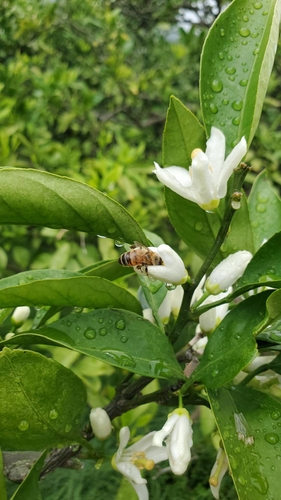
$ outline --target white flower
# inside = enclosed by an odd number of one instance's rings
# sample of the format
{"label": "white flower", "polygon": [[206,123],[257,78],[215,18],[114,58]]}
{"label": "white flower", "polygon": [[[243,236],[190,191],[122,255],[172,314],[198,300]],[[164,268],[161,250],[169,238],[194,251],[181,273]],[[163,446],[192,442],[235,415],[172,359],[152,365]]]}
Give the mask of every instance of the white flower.
{"label": "white flower", "polygon": [[201,149],[196,149],[191,153],[192,162],[189,170],[178,166],[173,166],[162,169],[156,162],[154,172],[160,182],[181,196],[191,201],[196,203],[205,210],[210,211],[214,210],[219,204],[221,198],[225,197],[227,190],[227,183],[233,171],[241,161],[247,151],[247,144],[244,136],[225,159],[225,135],[218,129],[212,126],[210,138],[207,141],[205,154]]}
{"label": "white flower", "polygon": [[223,449],[219,448],[215,463],[211,471],[210,477],[209,480],[210,488],[213,495],[216,500],[219,500],[219,492],[222,480],[224,476],[228,469],[228,463],[226,455]]}
{"label": "white flower", "polygon": [[30,308],[27,306],[22,306],[15,308],[15,309],[12,315],[11,320],[12,324],[16,326],[21,326],[24,322],[29,317],[30,313]]}
{"label": "white flower", "polygon": [[155,433],[153,440],[153,445],[162,446],[162,442],[166,439],[166,443],[168,454],[169,462],[172,472],[177,475],[183,474],[187,468],[191,458],[190,450],[193,444],[192,437],[192,422],[187,410],[183,408],[178,408],[168,415],[168,419],[161,430]]}
{"label": "white flower", "polygon": [[[212,333],[226,315],[228,311],[229,305],[230,304],[226,303],[212,308],[207,311],[199,316],[199,322],[202,332],[209,334]],[[223,292],[215,296],[213,295],[209,296],[201,305],[202,306],[209,304],[222,299],[228,295],[232,289],[231,287],[225,292]]]}
{"label": "white flower", "polygon": [[248,251],[239,251],[235,253],[230,255],[225,259],[221,262],[218,265],[212,272],[206,282],[205,288],[210,294],[215,295],[220,293],[228,288],[236,282],[242,275],[248,264],[252,258],[252,254]]}
{"label": "white flower", "polygon": [[99,407],[97,408],[92,408],[89,416],[92,429],[95,435],[99,440],[104,440],[108,438],[111,433],[112,428],[110,419],[106,411]]}
{"label": "white flower", "polygon": [[128,427],[123,427],[120,431],[120,444],[118,450],[114,456],[113,455],[112,464],[113,468],[118,471],[126,477],[135,490],[140,500],[149,500],[148,491],[146,486],[147,480],[141,477],[140,469],[152,470],[155,464],[167,459],[168,457],[166,448],[164,447],[153,446],[152,442],[155,432],[151,432],[134,444],[126,449],[126,447],[130,438],[130,432]]}
{"label": "white flower", "polygon": [[188,277],[188,274],[183,262],[179,255],[168,245],[162,244],[157,247],[148,247],[151,251],[156,253],[160,256],[162,260],[162,264],[156,265],[144,265],[139,269],[137,265],[133,269],[139,274],[143,274],[158,280],[168,283],[178,285],[185,283]]}

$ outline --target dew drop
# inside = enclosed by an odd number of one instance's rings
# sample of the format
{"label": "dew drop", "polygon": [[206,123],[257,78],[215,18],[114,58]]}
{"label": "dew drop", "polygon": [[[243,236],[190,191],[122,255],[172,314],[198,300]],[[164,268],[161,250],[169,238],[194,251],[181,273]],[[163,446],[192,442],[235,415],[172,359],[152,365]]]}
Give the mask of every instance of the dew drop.
{"label": "dew drop", "polygon": [[256,208],[257,212],[262,213],[266,212],[267,209],[265,205],[263,204],[258,204]]}
{"label": "dew drop", "polygon": [[260,494],[264,495],[266,494],[268,490],[268,486],[267,479],[263,476],[261,474],[255,473],[257,474],[253,473],[251,475],[251,482],[253,486]]}
{"label": "dew drop", "polygon": [[267,433],[265,436],[265,440],[270,444],[277,444],[275,443],[279,442],[279,436],[275,433],[271,432],[273,433]]}
{"label": "dew drop", "polygon": [[268,11],[263,11],[262,14],[264,16],[268,15]]}
{"label": "dew drop", "polygon": [[117,321],[116,320],[115,327],[119,330],[124,330],[126,325],[125,326],[125,321],[121,319]]}
{"label": "dew drop", "polygon": [[218,109],[217,106],[212,103],[210,105],[210,110],[213,114],[217,114],[218,113]]}
{"label": "dew drop", "polygon": [[104,322],[104,318],[99,318],[98,321],[99,323],[103,323]]}
{"label": "dew drop", "polygon": [[94,339],[96,336],[96,331],[92,328],[88,328],[84,333],[85,338],[89,339],[90,340]]}
{"label": "dew drop", "polygon": [[253,55],[257,55],[259,53],[260,49],[258,48],[256,48],[255,50],[254,48]]}
{"label": "dew drop", "polygon": [[279,411],[273,411],[271,414],[271,418],[274,420],[278,420],[280,418],[281,414]]}
{"label": "dew drop", "polygon": [[76,331],[80,331],[80,327],[78,326],[76,326],[75,329]]}
{"label": "dew drop", "polygon": [[239,117],[235,117],[232,121],[232,124],[238,126],[240,122],[240,116],[237,116]]}
{"label": "dew drop", "polygon": [[176,285],[170,284],[166,284],[166,286],[167,290],[172,291],[176,289]]}
{"label": "dew drop", "polygon": [[219,374],[219,370],[218,369],[215,369],[214,371],[213,369],[212,376],[214,378]]}
{"label": "dew drop", "polygon": [[21,431],[25,431],[29,428],[29,424],[26,420],[22,420],[18,425],[18,429]]}
{"label": "dew drop", "polygon": [[248,37],[250,34],[250,30],[247,28],[244,27],[239,30],[239,34],[243,37]]}
{"label": "dew drop", "polygon": [[229,100],[227,99],[223,99],[222,104],[224,105],[228,105],[229,104]]}
{"label": "dew drop", "polygon": [[136,363],[132,357],[127,354],[117,350],[107,349],[103,349],[100,351],[109,357],[116,363],[121,366],[126,367],[131,367],[131,368],[135,367]]}
{"label": "dew drop", "polygon": [[112,226],[107,229],[108,233],[112,234],[116,232],[117,230],[116,226]]}
{"label": "dew drop", "polygon": [[56,409],[52,409],[49,413],[49,418],[53,420],[57,419],[58,415],[58,413]]}
{"label": "dew drop", "polygon": [[77,306],[75,306],[74,309],[74,311],[77,315],[82,313],[83,311],[83,307]]}
{"label": "dew drop", "polygon": [[245,15],[244,15],[242,19],[243,19],[244,22],[248,22],[249,21],[249,17]]}
{"label": "dew drop", "polygon": [[242,101],[236,101],[232,102],[232,105],[231,105],[234,110],[239,111],[242,109],[243,103]]}
{"label": "dew drop", "polygon": [[70,431],[72,427],[70,424],[66,424],[65,427],[65,429],[64,429],[66,433],[70,432]]}
{"label": "dew drop", "polygon": [[67,323],[66,323],[69,328],[72,324],[72,321],[68,320]]}
{"label": "dew drop", "polygon": [[203,229],[204,225],[203,222],[199,221],[197,221],[194,226],[195,230],[199,232]]}
{"label": "dew drop", "polygon": [[236,73],[236,68],[232,67],[229,67],[225,69],[225,71],[228,75],[232,75]]}
{"label": "dew drop", "polygon": [[102,328],[99,330],[99,334],[102,336],[105,336],[107,333],[107,329],[106,328]]}
{"label": "dew drop", "polygon": [[243,476],[239,475],[238,478],[239,483],[243,486],[245,485],[247,481],[246,480]]}
{"label": "dew drop", "polygon": [[248,41],[244,40],[240,43],[244,46],[248,45]]}
{"label": "dew drop", "polygon": [[114,243],[116,247],[120,248],[124,246],[124,243],[118,240],[114,240],[116,241]]}
{"label": "dew drop", "polygon": [[242,79],[241,81],[240,79],[239,85],[242,86],[247,86],[248,82],[248,80],[246,79]]}
{"label": "dew drop", "polygon": [[215,80],[217,79],[213,80],[211,84],[211,88],[213,92],[218,93],[222,91],[223,89],[223,83],[219,80]]}
{"label": "dew drop", "polygon": [[120,340],[121,340],[122,343],[126,343],[128,341],[128,337],[126,336],[122,336]]}
{"label": "dew drop", "polygon": [[234,76],[230,76],[229,75],[228,80],[234,82],[235,81],[235,77]]}
{"label": "dew drop", "polygon": [[221,36],[225,36],[225,31],[226,30],[222,29],[220,31]]}
{"label": "dew drop", "polygon": [[254,8],[258,10],[262,8],[263,6],[264,5],[260,2],[256,2],[253,6],[254,6]]}
{"label": "dew drop", "polygon": [[251,38],[255,39],[256,38],[260,35],[258,34],[260,33],[256,32],[251,34]]}
{"label": "dew drop", "polygon": [[219,52],[218,56],[220,60],[223,60],[224,59],[224,55],[223,52]]}

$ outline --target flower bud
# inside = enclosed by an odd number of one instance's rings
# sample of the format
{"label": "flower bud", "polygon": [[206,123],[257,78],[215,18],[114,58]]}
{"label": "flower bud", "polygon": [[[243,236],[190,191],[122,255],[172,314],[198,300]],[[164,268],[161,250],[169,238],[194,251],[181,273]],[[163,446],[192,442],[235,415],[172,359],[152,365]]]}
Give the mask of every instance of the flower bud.
{"label": "flower bud", "polygon": [[16,326],[18,327],[22,325],[27,318],[28,320],[28,318],[30,314],[30,308],[27,306],[21,306],[16,308],[15,309],[11,318],[11,323]]}
{"label": "flower bud", "polygon": [[12,332],[10,332],[5,335],[5,340],[9,340],[15,336],[16,335]]}
{"label": "flower bud", "polygon": [[212,272],[206,282],[205,287],[208,292],[213,295],[217,295],[225,290],[235,283],[242,275],[248,264],[252,258],[252,254],[248,251],[239,251],[235,253],[230,255],[225,259],[221,262],[218,265]]}
{"label": "flower bud", "polygon": [[107,413],[104,409],[97,407],[99,408],[95,408],[91,409],[90,416],[90,421],[92,429],[96,437],[100,440],[104,440],[108,438],[111,433],[112,428],[110,419]]}

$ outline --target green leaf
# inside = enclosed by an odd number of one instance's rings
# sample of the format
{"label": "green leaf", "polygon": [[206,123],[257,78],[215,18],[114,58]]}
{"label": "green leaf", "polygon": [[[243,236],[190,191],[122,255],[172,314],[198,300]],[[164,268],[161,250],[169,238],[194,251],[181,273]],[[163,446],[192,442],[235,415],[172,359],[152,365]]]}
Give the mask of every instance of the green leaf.
{"label": "green leaf", "polygon": [[265,239],[270,239],[273,235],[281,230],[281,201],[279,197],[275,192],[271,183],[267,177],[266,169],[256,177],[248,200],[251,223],[253,230],[253,234],[256,252],[259,249]]}
{"label": "green leaf", "polygon": [[209,32],[204,45],[201,61],[200,91],[202,114],[208,134],[213,125],[223,131],[226,137],[228,152],[232,149],[234,144],[245,134],[248,144],[250,144],[258,124],[271,72],[278,40],[280,13],[280,0],[272,0],[268,2],[254,2],[250,0],[234,0],[228,7],[216,20]]}
{"label": "green leaf", "polygon": [[53,228],[75,229],[80,231],[91,232],[119,240],[130,242],[136,240],[145,244],[149,243],[144,233],[136,221],[121,205],[102,193],[80,182],[64,177],[32,169],[8,168],[0,168],[0,224],[20,224],[46,226]]}
{"label": "green leaf", "polygon": [[281,290],[276,290],[278,291],[273,292],[267,300],[266,304],[268,313],[269,314],[269,318],[273,320],[277,319],[281,314]]}
{"label": "green leaf", "polygon": [[239,209],[235,213],[232,220],[230,228],[224,243],[221,248],[224,258],[230,254],[236,252],[240,250],[247,250],[254,254],[254,243],[249,211],[246,195],[244,195],[241,200],[241,205]]}
{"label": "green leaf", "polygon": [[0,451],[0,496],[1,500],[7,500],[7,496],[6,489],[4,471],[3,456],[1,450]]}
{"label": "green leaf", "polygon": [[101,261],[82,269],[80,272],[89,276],[96,276],[112,281],[125,276],[129,274],[134,274],[134,271],[132,267],[126,267],[121,265],[115,260],[109,260],[107,261]]}
{"label": "green leaf", "polygon": [[39,307],[37,306],[47,305],[59,307],[72,306],[93,308],[108,307],[119,307],[131,310],[137,313],[141,313],[141,307],[137,299],[125,289],[105,279],[98,277],[84,276],[78,273],[60,270],[36,270],[22,273],[0,280],[0,307],[13,307],[25,305]]}
{"label": "green leaf", "polygon": [[257,354],[256,343],[253,335],[253,331],[260,322],[266,312],[266,300],[270,292],[264,292],[258,295],[250,297],[239,304],[231,311],[226,316],[210,337],[205,349],[201,361],[191,378],[192,381],[201,381],[209,388],[215,388],[220,387],[231,381]]}
{"label": "green leaf", "polygon": [[31,469],[29,473],[11,498],[11,500],[25,500],[29,499],[36,500],[41,500],[41,495],[39,487],[39,480],[41,471],[47,454],[47,449],[39,458],[35,463]]}
{"label": "green leaf", "polygon": [[0,400],[6,402],[0,406],[0,441],[2,449],[23,450],[36,450],[81,441],[79,430],[80,419],[86,403],[86,393],[83,383],[72,371],[38,353],[28,351],[4,349],[0,355]]}
{"label": "green leaf", "polygon": [[263,245],[261,246],[248,265],[243,275],[237,283],[237,289],[231,296],[232,299],[247,290],[258,284],[260,286],[264,285],[274,287],[281,287],[281,255],[280,251],[281,239],[281,232],[277,233]]}
{"label": "green leaf", "polygon": [[114,366],[146,376],[161,378],[168,378],[172,377],[183,378],[183,372],[176,359],[172,348],[166,336],[154,325],[136,314],[122,310],[106,309],[101,309],[87,313],[73,313],[36,331],[19,334],[12,338],[10,342],[4,341],[0,344],[4,345],[8,343],[35,344],[48,344],[66,347],[106,362]]}
{"label": "green leaf", "polygon": [[[228,457],[231,474],[240,500],[262,500],[277,499],[280,486],[280,469],[277,464],[281,457],[279,450],[281,438],[281,402],[264,393],[245,387],[238,386],[229,391],[224,388],[208,391],[210,401],[224,447]],[[254,437],[254,445],[246,445],[243,441],[238,439],[238,429],[235,423],[234,414],[238,415],[246,426],[247,437]]]}
{"label": "green leaf", "polygon": [[176,98],[173,95],[170,100],[163,137],[163,166],[179,166],[188,168],[191,163],[191,154],[194,149],[197,148],[205,149],[206,138],[204,129],[195,116]]}

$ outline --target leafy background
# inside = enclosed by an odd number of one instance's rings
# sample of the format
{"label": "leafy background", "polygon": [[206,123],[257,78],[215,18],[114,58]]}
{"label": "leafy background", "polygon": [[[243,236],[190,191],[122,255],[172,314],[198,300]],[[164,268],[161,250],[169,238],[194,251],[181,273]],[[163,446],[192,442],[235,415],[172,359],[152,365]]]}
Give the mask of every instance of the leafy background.
{"label": "leafy background", "polygon": [[[199,259],[185,243],[180,243],[168,220],[161,187],[151,173],[153,160],[161,161],[161,138],[170,95],[175,94],[200,120],[198,87],[199,55],[208,29],[223,2],[217,1],[212,9],[208,3],[171,0],[114,0],[57,1],[5,0],[0,7],[0,164],[14,167],[29,168],[72,177],[100,190],[124,205],[143,227],[159,233],[165,242],[177,248],[192,272],[199,267]],[[10,225],[1,227],[0,262],[1,278],[23,271],[49,268],[76,271],[102,259],[117,258],[120,252],[114,241],[74,231]],[[176,480],[168,472],[148,484],[153,498],[182,498],[183,494],[194,500],[212,499],[208,486],[208,476],[215,457],[212,441],[212,430],[206,429],[204,418],[195,412],[193,418],[196,423],[197,444],[187,475]],[[279,79],[281,59],[279,46],[260,125],[247,157],[254,170],[248,177],[246,186],[248,190],[255,177],[265,166],[278,191],[281,177],[278,168],[281,152],[275,145],[280,143],[280,84]],[[109,496],[104,486],[112,488],[110,494],[120,500],[127,496],[120,478],[105,464],[97,472],[90,461],[83,471],[58,470],[47,478],[41,485],[44,500],[66,499],[72,491],[74,499]],[[72,369],[83,381],[87,390],[88,403],[92,406],[106,404],[112,396],[114,386],[123,376],[122,371],[76,352],[50,346],[42,346],[38,351]],[[159,428],[165,419],[166,409],[160,409],[156,415],[154,405],[117,418],[116,426],[134,424],[140,432],[146,432],[151,418]],[[220,498],[232,500],[236,497],[230,478],[226,478]],[[194,16],[188,32],[182,29],[183,18],[191,8]],[[110,454],[117,448],[113,437],[105,449]],[[130,290],[135,287],[134,278],[129,278],[125,286]],[[125,282],[121,276],[116,282],[123,287]],[[9,324],[7,319],[3,327],[3,333]]]}

